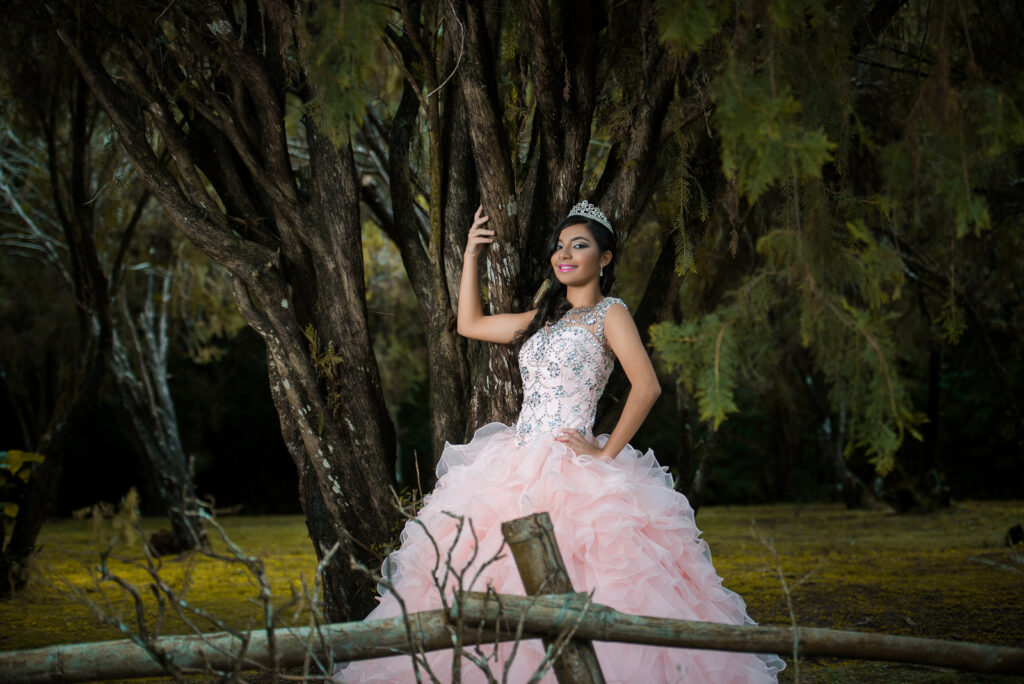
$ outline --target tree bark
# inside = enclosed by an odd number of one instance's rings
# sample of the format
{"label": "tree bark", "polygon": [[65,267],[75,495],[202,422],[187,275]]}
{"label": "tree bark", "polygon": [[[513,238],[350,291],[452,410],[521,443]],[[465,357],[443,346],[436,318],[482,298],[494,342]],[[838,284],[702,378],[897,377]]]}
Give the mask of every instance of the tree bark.
{"label": "tree bark", "polygon": [[[466,48],[458,78],[465,104],[467,121],[474,157],[478,162],[481,202],[490,218],[489,227],[495,231],[495,240],[488,250],[484,265],[487,282],[487,313],[522,311],[521,282],[521,248],[524,232],[520,222],[512,162],[513,157],[502,121],[493,42],[489,35],[500,33],[500,26],[493,23],[497,18],[493,15],[485,16],[481,6],[475,3],[460,2],[447,5],[450,24],[463,26]],[[507,345],[487,345],[486,372],[475,374],[483,381],[474,383],[475,391],[471,404],[474,424],[493,421],[511,423],[518,414],[521,389],[519,385],[517,359]]]}

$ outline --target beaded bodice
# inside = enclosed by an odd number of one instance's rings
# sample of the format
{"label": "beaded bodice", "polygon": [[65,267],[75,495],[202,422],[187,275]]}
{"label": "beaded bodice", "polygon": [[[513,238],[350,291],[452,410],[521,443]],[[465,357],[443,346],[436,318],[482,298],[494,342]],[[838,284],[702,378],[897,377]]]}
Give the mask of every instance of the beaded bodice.
{"label": "beaded bodice", "polygon": [[517,443],[524,444],[541,437],[550,437],[563,427],[574,428],[586,436],[591,435],[598,401],[604,389],[614,364],[614,355],[605,342],[604,319],[609,307],[615,303],[625,306],[621,299],[608,297],[594,306],[571,309],[560,320],[537,331],[521,347],[519,357],[523,389],[523,404],[515,428]]}

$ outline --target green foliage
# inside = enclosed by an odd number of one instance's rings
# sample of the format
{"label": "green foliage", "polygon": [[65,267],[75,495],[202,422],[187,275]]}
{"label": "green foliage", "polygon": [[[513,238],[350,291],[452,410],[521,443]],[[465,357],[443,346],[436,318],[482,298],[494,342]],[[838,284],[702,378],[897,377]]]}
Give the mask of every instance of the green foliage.
{"label": "green foliage", "polygon": [[960,91],[943,91],[942,115],[931,110],[931,102],[922,102],[912,115],[907,135],[888,144],[879,152],[879,160],[885,179],[884,190],[890,205],[901,208],[895,219],[912,223],[923,228],[933,223],[950,224],[957,239],[991,228],[991,218],[985,194],[978,191],[1011,170],[1005,165],[1015,149],[1024,143],[1024,118],[1010,95],[990,84],[979,84]]}
{"label": "green foliage", "polygon": [[831,152],[835,147],[821,127],[809,128],[802,123],[800,115],[803,106],[786,83],[775,84],[769,74],[746,72],[733,62],[715,82],[714,93],[716,105],[714,119],[716,130],[722,140],[722,169],[728,177],[737,179],[740,191],[753,202],[775,182],[790,179],[802,180],[820,178],[822,165],[831,160]]}
{"label": "green foliage", "polygon": [[417,393],[424,388],[427,377],[426,341],[414,294],[405,273],[397,248],[373,222],[364,222],[362,240],[366,285],[367,307],[372,328],[374,351],[381,371],[385,400],[394,415],[402,406],[417,403]]}
{"label": "green foliage", "polygon": [[316,99],[305,104],[300,115],[314,117],[322,129],[337,142],[347,140],[354,126],[362,125],[367,103],[400,89],[401,77],[380,39],[392,11],[382,4],[343,0],[337,3],[329,2],[312,4],[302,16],[302,34],[300,41],[310,80],[317,86]]}
{"label": "green foliage", "polygon": [[337,386],[336,368],[343,360],[336,350],[332,339],[324,345],[312,323],[309,323],[303,331],[309,346],[309,353],[318,376],[327,388],[327,412],[321,412],[318,418],[317,435],[322,434],[328,414],[332,415],[341,404],[343,397]]}
{"label": "green foliage", "polygon": [[860,222],[847,223],[847,240],[839,241],[828,231],[775,229],[758,240],[757,251],[767,260],[760,271],[727,295],[726,302],[710,312],[677,324],[664,323],[652,328],[652,341],[670,368],[698,399],[701,418],[713,420],[716,427],[738,410],[735,393],[738,386],[772,374],[780,351],[795,352],[787,342],[795,338],[812,356],[830,387],[829,399],[835,411],[843,407],[848,415],[849,449],[862,449],[882,474],[892,469],[896,452],[908,430],[913,434],[922,417],[913,411],[911,399],[897,370],[899,363],[891,327],[896,317],[886,306],[898,298],[903,280],[901,263],[895,252],[880,245]]}
{"label": "green foliage", "polygon": [[693,224],[697,221],[706,223],[710,214],[710,207],[705,193],[694,175],[690,162],[690,155],[685,153],[691,145],[689,139],[676,135],[683,153],[678,155],[672,192],[674,202],[672,224],[676,263],[676,273],[681,276],[697,270],[695,259],[693,239]]}
{"label": "green foliage", "polygon": [[[1,531],[16,520],[21,503],[27,493],[27,487],[34,471],[45,459],[44,455],[16,450],[0,451],[0,518],[2,518]],[[0,546],[7,541],[0,534]]]}
{"label": "green foliage", "polygon": [[227,348],[225,343],[247,326],[234,301],[230,274],[222,267],[212,261],[189,242],[181,241],[176,246],[172,299],[173,307],[187,354],[197,364],[207,364],[222,360]]}
{"label": "green foliage", "polygon": [[956,296],[952,295],[945,300],[939,313],[935,319],[935,324],[941,331],[944,338],[949,344],[956,345],[967,328],[966,315],[962,308],[957,303]]}
{"label": "green foliage", "polygon": [[327,345],[323,346],[318,334],[311,323],[304,330],[304,334],[308,342],[310,355],[313,360],[313,364],[319,376],[329,381],[334,381],[336,377],[336,367],[344,360],[336,352],[333,341],[328,341]]}
{"label": "green foliage", "polygon": [[723,22],[729,17],[732,7],[731,3],[721,2],[707,2],[703,0],[675,0],[671,2],[663,2],[658,4],[658,22],[662,41],[681,54],[686,54],[697,50],[721,31]]}
{"label": "green foliage", "polygon": [[769,316],[775,296],[766,277],[756,277],[729,295],[729,303],[704,316],[689,319],[679,324],[666,322],[654,325],[651,330],[652,343],[668,367],[698,400],[698,409],[702,420],[712,420],[716,430],[729,415],[738,412],[736,392],[740,382],[757,364],[769,362],[764,344],[766,335],[770,340],[773,333],[769,324]]}
{"label": "green foliage", "polygon": [[[750,387],[765,403],[787,393],[807,394],[818,381],[828,386],[826,415],[843,417],[845,454],[866,456],[880,474],[894,470],[909,436],[921,438],[924,365],[937,344],[956,344],[970,334],[968,311],[979,323],[982,291],[1001,297],[992,310],[1020,310],[1020,297],[994,285],[992,261],[1017,271],[1012,259],[992,258],[1019,247],[1022,223],[1012,210],[995,211],[993,201],[1014,197],[1024,136],[1020,71],[1001,64],[991,49],[1001,43],[991,24],[970,13],[955,20],[912,2],[897,12],[884,31],[866,41],[855,32],[869,8],[784,0],[752,6],[694,7],[695,24],[682,26],[683,14],[666,12],[661,17],[664,43],[682,54],[696,49],[716,33],[729,50],[710,81],[715,107],[711,118],[724,180],[695,186],[690,169],[695,150],[684,145],[662,207],[672,202],[678,273],[688,275],[682,290],[683,321],[655,326],[652,341],[669,368],[698,397],[700,416],[718,425],[741,410],[737,390]],[[701,217],[703,237],[691,227],[697,214],[693,187],[706,194],[713,211]],[[738,231],[755,250],[738,252],[733,238],[725,254],[723,236]],[[1020,328],[1000,314],[991,319],[996,330]],[[985,236],[1000,248],[972,245]],[[1002,215],[1003,233],[993,232]],[[674,10],[691,3],[666,3]]]}

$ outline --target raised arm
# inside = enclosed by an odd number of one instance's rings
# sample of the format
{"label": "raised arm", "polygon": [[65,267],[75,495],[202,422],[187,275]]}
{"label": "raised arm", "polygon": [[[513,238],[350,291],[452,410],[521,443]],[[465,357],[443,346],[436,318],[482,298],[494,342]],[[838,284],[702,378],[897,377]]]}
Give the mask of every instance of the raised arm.
{"label": "raised arm", "polygon": [[460,284],[457,317],[457,332],[466,337],[494,343],[511,343],[518,331],[527,327],[535,315],[535,311],[513,314],[484,315],[480,298],[478,268],[479,255],[487,244],[493,243],[494,232],[484,226],[490,218],[482,214],[482,205],[476,211],[467,242]]}

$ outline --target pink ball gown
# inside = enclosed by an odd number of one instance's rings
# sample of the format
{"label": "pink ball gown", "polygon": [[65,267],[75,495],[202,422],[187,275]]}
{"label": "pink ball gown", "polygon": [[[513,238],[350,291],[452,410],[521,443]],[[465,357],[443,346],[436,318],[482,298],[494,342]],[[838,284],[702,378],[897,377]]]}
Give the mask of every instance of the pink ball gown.
{"label": "pink ball gown", "polygon": [[[650,451],[643,454],[628,446],[611,461],[578,455],[554,438],[560,427],[573,427],[590,438],[597,405],[613,366],[614,356],[605,341],[603,321],[610,306],[625,305],[617,298],[606,298],[594,307],[574,309],[527,340],[519,354],[524,393],[522,410],[514,427],[493,423],[480,428],[467,445],[446,445],[438,466],[439,481],[416,518],[405,526],[399,547],[384,564],[383,574],[411,612],[441,607],[433,573],[437,565],[443,575],[446,554],[452,549],[452,566],[461,570],[472,560],[466,584],[476,575],[476,570],[502,548],[501,522],[544,511],[549,513],[574,590],[593,592],[593,601],[632,614],[734,624],[752,624],[741,598],[721,585],[687,499],[672,488],[672,479]],[[597,642],[595,648],[607,683],[708,682],[719,684],[775,681],[784,664],[778,657]],[[410,657],[399,656],[347,664],[335,673],[335,682],[416,682]],[[489,583],[498,593],[524,594],[513,558],[506,548],[504,558],[487,566],[470,589],[484,591]],[[539,639],[522,642],[510,664],[508,682],[528,682],[545,653]],[[452,650],[429,653],[426,660],[439,681],[451,682]],[[490,655],[487,665],[499,682],[513,646],[507,644],[484,651]],[[366,620],[402,615],[394,594],[386,591]],[[487,676],[466,658],[461,665],[463,682],[485,682]],[[425,530],[429,530],[443,558],[439,558]],[[549,670],[541,682],[556,682]],[[467,520],[460,534],[456,517]]]}

